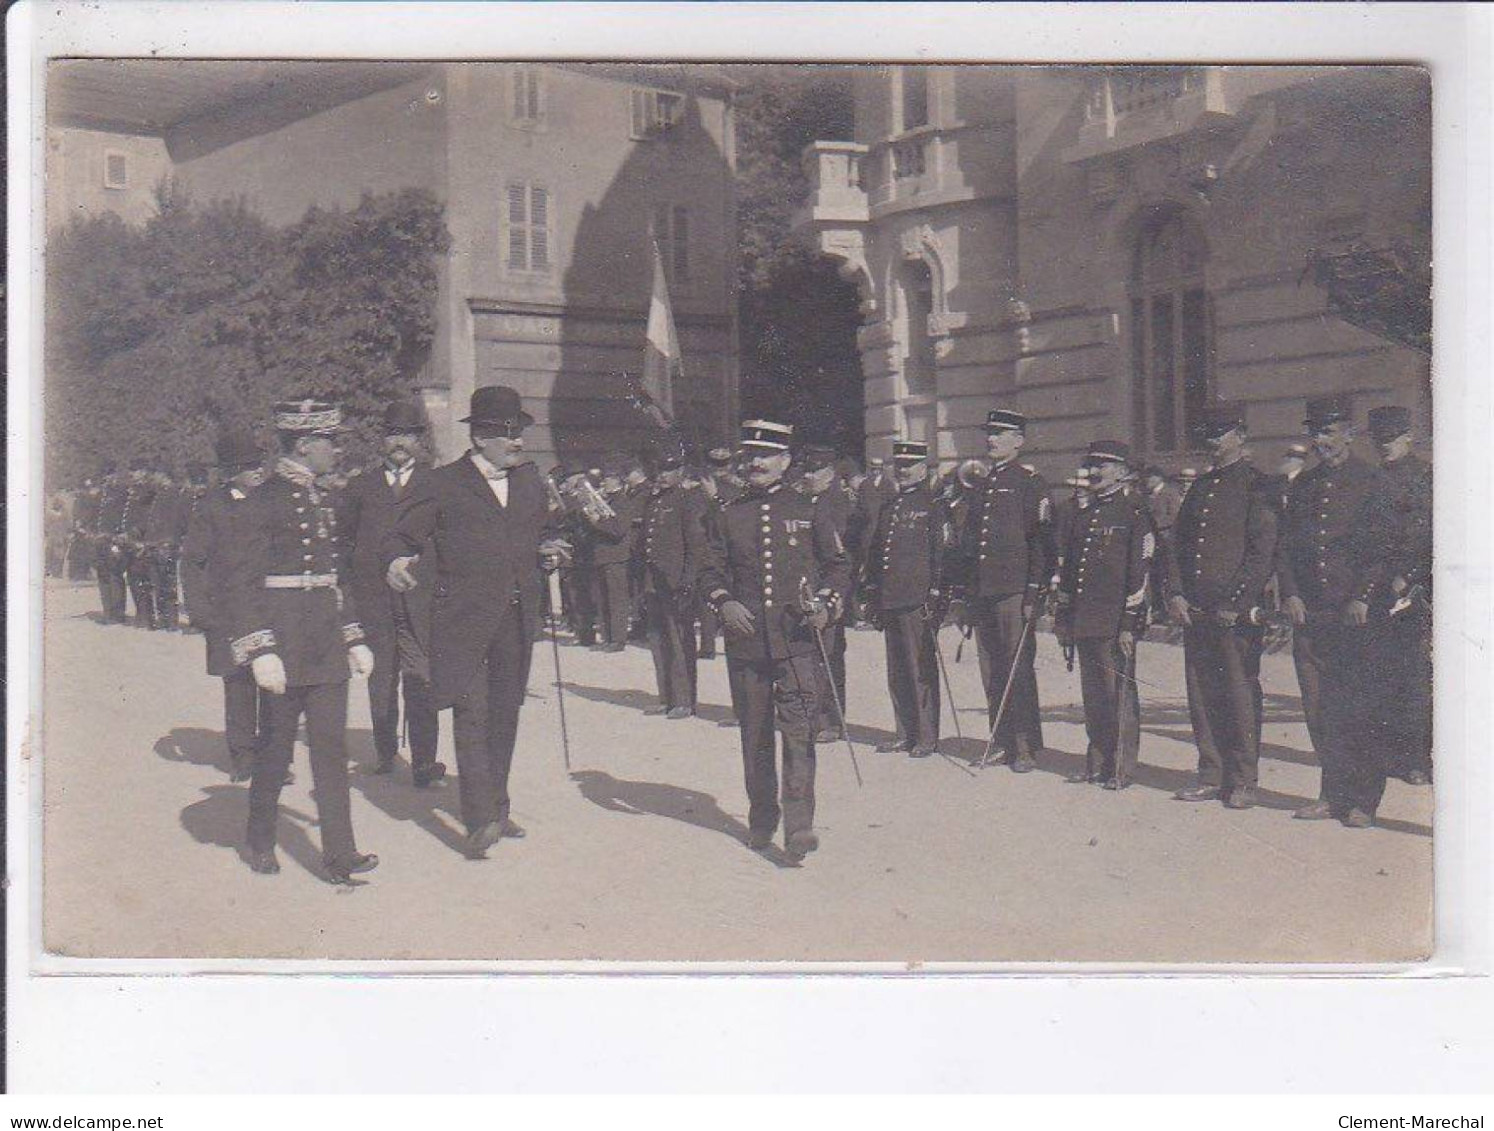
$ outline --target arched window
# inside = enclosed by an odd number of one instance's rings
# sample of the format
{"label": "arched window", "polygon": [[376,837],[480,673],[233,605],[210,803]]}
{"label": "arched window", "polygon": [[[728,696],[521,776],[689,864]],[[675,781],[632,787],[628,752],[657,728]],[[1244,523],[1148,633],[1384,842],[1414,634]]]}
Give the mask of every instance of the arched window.
{"label": "arched window", "polygon": [[920,258],[904,263],[901,273],[904,314],[906,321],[906,352],[902,362],[906,394],[915,396],[934,393],[936,384],[936,359],[934,342],[928,331],[929,319],[933,311],[933,282],[929,266]]}
{"label": "arched window", "polygon": [[1134,446],[1142,452],[1159,453],[1182,451],[1198,445],[1197,425],[1210,398],[1213,348],[1209,299],[1203,283],[1207,249],[1202,236],[1177,210],[1165,210],[1149,218],[1142,227],[1133,259],[1131,305]]}

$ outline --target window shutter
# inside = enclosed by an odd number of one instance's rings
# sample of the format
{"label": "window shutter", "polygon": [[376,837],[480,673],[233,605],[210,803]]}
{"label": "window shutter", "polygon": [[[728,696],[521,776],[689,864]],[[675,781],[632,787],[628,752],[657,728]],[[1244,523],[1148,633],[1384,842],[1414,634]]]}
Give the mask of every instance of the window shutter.
{"label": "window shutter", "polygon": [[541,187],[531,187],[530,198],[530,267],[535,271],[549,268],[548,227],[548,191]]}
{"label": "window shutter", "polygon": [[508,218],[509,222],[508,245],[508,266],[514,269],[523,270],[528,268],[528,246],[526,186],[519,183],[508,187]]}
{"label": "window shutter", "polygon": [[527,102],[526,89],[529,73],[526,68],[516,68],[514,73],[513,92],[513,117],[518,121],[530,116],[527,112]]}

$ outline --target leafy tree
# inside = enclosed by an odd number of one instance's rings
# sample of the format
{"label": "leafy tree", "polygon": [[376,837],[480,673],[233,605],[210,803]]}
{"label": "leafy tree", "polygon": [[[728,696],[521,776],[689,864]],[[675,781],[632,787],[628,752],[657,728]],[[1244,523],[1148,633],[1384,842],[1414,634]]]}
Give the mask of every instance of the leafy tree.
{"label": "leafy tree", "polygon": [[802,152],[812,141],[850,137],[852,122],[852,102],[845,68],[765,69],[736,97],[741,358],[741,400],[744,412],[783,414],[807,434],[839,440],[846,450],[859,457],[863,447],[863,385],[857,341],[859,297],[854,286],[840,278],[835,265],[791,233],[791,216],[807,199],[809,186],[801,164]]}
{"label": "leafy tree", "polygon": [[384,403],[408,392],[430,349],[435,327],[436,257],[449,246],[438,201],[420,190],[366,197],[352,210],[314,209],[290,228],[273,230],[242,201],[218,201],[201,207],[168,183],[157,194],[158,214],[139,230],[110,215],[75,222],[53,238],[49,251],[47,426],[47,471],[55,481],[76,481],[102,464],[144,457],[179,470],[185,462],[211,460],[214,437],[223,426],[265,427],[272,401],[294,395],[322,396],[342,403],[352,426],[349,459],[369,457]]}

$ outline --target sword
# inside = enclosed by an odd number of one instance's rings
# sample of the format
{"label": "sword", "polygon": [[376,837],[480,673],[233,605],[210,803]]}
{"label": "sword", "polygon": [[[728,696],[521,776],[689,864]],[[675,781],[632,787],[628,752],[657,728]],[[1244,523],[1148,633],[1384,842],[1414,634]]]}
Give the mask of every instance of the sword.
{"label": "sword", "polygon": [[[832,671],[821,628],[810,624],[825,671],[827,682],[831,692],[830,697],[835,707],[836,719],[849,751],[854,773],[860,789],[864,786],[854,746],[851,740],[838,694],[835,688]],[[808,613],[820,602],[809,590],[807,581],[801,581],[801,603]]]}
{"label": "sword", "polygon": [[559,602],[559,579],[557,571],[551,571],[548,576],[548,612],[549,632],[556,677],[555,682],[561,731],[564,764],[568,775],[571,770],[570,750],[565,709],[557,623],[555,611]]}
{"label": "sword", "polygon": [[977,766],[980,770],[985,767],[994,748],[998,731],[1008,705],[1017,670],[1021,660],[1023,650],[1035,622],[1035,618],[1025,618],[1023,630],[1020,636],[1008,674],[1003,692],[984,752]]}
{"label": "sword", "polygon": [[[940,672],[943,680],[950,709],[950,714],[957,737],[961,742],[963,738],[958,717],[958,708],[954,699],[952,687],[939,643],[937,629],[926,621],[925,628],[930,634]],[[937,751],[940,756],[963,772],[974,776],[974,771],[941,749]]]}

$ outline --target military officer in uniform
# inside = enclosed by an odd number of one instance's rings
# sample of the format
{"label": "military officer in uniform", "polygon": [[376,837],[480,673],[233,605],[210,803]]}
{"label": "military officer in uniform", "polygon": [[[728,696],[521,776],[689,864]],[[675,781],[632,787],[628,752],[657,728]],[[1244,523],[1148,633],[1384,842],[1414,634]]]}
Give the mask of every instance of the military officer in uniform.
{"label": "military officer in uniform", "polygon": [[[746,492],[724,508],[719,525],[711,530],[701,586],[725,626],[728,667],[740,728],[749,811],[749,847],[766,849],[782,819],[788,855],[799,859],[819,846],[814,828],[815,796],[816,631],[822,631],[840,611],[851,575],[843,545],[827,515],[816,512],[813,500],[783,484],[790,462],[791,426],[767,420],[748,420],[742,426],[742,446],[749,454]],[[775,753],[775,711],[783,745],[781,789]]]}
{"label": "military officer in uniform", "polygon": [[1139,750],[1139,700],[1135,680],[1136,642],[1145,631],[1155,534],[1145,501],[1124,486],[1130,455],[1128,446],[1112,439],[1093,443],[1086,458],[1094,500],[1074,520],[1063,559],[1055,627],[1060,646],[1074,649],[1079,660],[1089,754],[1086,778],[1114,791],[1125,788],[1133,778]]}
{"label": "military officer in uniform", "polygon": [[[132,460],[129,483],[124,500],[124,506],[113,541],[118,553],[115,560],[135,606],[135,626],[152,630],[155,626],[155,601],[153,569],[145,546],[146,528],[151,508],[159,488],[158,478],[145,459]],[[121,620],[123,611],[121,600]]]}
{"label": "military officer in uniform", "polygon": [[[730,448],[718,447],[707,452],[707,472],[700,483],[708,502],[706,516],[708,527],[718,523],[722,509],[741,495],[743,485],[733,472],[733,456]],[[717,654],[716,642],[721,632],[721,627],[714,611],[702,596],[699,607],[700,643],[697,656],[701,659],[714,659]]]}
{"label": "military officer in uniform", "polygon": [[280,871],[275,852],[278,801],[303,715],[305,720],[326,876],[334,883],[350,884],[352,876],[377,867],[377,856],[357,852],[351,819],[346,738],[349,674],[370,675],[374,662],[357,615],[334,495],[319,482],[336,471],[342,412],[334,404],[308,399],[275,405],[274,420],[280,452],[270,478],[244,502],[243,521],[234,523],[224,582],[233,663],[250,665],[256,685],[270,694],[266,735],[257,753],[249,793],[248,843],[252,870],[268,875]]}
{"label": "military officer in uniform", "polygon": [[994,725],[1009,673],[1013,673],[1006,710],[996,737],[996,745],[1010,756],[1014,772],[1029,772],[1036,768],[1035,755],[1043,746],[1034,663],[1036,652],[1033,630],[1049,571],[1051,555],[1051,505],[1044,479],[1020,465],[1016,457],[1025,441],[1026,417],[1008,408],[989,411],[985,430],[990,470],[959,531],[957,597],[963,598],[956,612],[962,624],[974,624],[980,653],[990,722]]}
{"label": "military officer in uniform", "polygon": [[884,634],[888,684],[897,725],[897,739],[878,748],[879,752],[907,751],[915,758],[924,758],[938,752],[940,700],[936,637],[946,610],[942,582],[944,551],[944,505],[934,496],[929,483],[928,444],[901,440],[893,445],[893,458],[898,494],[881,509],[867,561],[866,590],[868,615]]}
{"label": "military officer in uniform", "polygon": [[522,432],[534,419],[522,409],[519,393],[509,386],[485,386],[474,391],[468,418],[472,447],[464,456],[425,475],[384,542],[388,584],[399,592],[409,592],[422,583],[414,571],[416,561],[431,555],[434,566],[430,689],[434,709],[452,708],[461,816],[468,833],[466,853],[479,860],[502,838],[522,838],[526,831],[512,820],[508,781],[533,648],[541,620],[541,568],[552,570],[559,565],[558,543],[546,538],[549,512],[547,490],[534,463],[524,458]]}
{"label": "military officer in uniform", "polygon": [[1211,467],[1199,477],[1180,509],[1171,539],[1163,539],[1170,616],[1184,631],[1185,675],[1191,723],[1199,757],[1198,784],[1177,792],[1177,799],[1196,802],[1220,800],[1231,809],[1248,809],[1255,803],[1262,704],[1260,676],[1263,630],[1252,610],[1264,608],[1266,586],[1275,564],[1278,517],[1274,484],[1248,462],[1245,415],[1237,404],[1220,404],[1204,412],[1202,434],[1214,460]]}
{"label": "military officer in uniform", "polygon": [[100,594],[103,623],[109,624],[123,623],[126,618],[126,574],[129,560],[122,540],[124,518],[131,488],[130,479],[115,468],[105,472],[101,489],[99,509],[94,528],[95,572]]}
{"label": "military officer in uniform", "polygon": [[655,668],[660,703],[647,712],[676,720],[693,716],[696,705],[696,639],[694,629],[695,589],[705,550],[706,528],[706,501],[700,493],[682,486],[685,452],[678,438],[671,435],[661,441],[655,452],[656,473],[651,491],[644,497],[638,548],[642,571],[648,638]]}
{"label": "military officer in uniform", "polygon": [[[404,594],[391,590],[385,578],[384,541],[400,513],[430,470],[424,451],[426,424],[420,405],[410,401],[394,401],[386,407],[382,422],[383,460],[353,476],[341,495],[344,511],[341,529],[346,532],[353,588],[367,643],[374,656],[374,670],[368,682],[376,760],[373,772],[383,774],[393,771],[399,746],[401,691],[409,740],[413,785],[423,789],[443,780],[447,767],[436,760],[440,717],[430,701],[428,654],[432,588],[426,584]],[[422,567],[416,567],[417,580],[429,573]]]}
{"label": "military officer in uniform", "polygon": [[224,482],[207,493],[193,514],[183,542],[180,567],[182,589],[189,623],[205,635],[207,674],[222,679],[226,743],[229,751],[231,781],[248,781],[252,775],[257,751],[269,717],[268,693],[258,688],[248,666],[233,660],[225,585],[228,561],[245,537],[240,529],[251,493],[264,483],[264,453],[251,432],[245,431],[224,432],[217,442],[217,462]]}
{"label": "military officer in uniform", "polygon": [[[802,475],[797,487],[814,501],[816,513],[824,513],[845,545],[851,515],[851,500],[838,475],[836,466],[837,454],[834,446],[824,443],[810,443],[804,447],[801,457]],[[827,743],[841,740],[842,732],[838,719],[847,708],[846,689],[846,641],[844,620],[836,620],[823,633],[828,659],[828,669],[821,663],[819,678],[818,713],[816,719],[816,742]]]}
{"label": "military officer in uniform", "polygon": [[1363,564],[1355,545],[1368,501],[1383,493],[1381,474],[1352,453],[1351,405],[1346,395],[1308,399],[1305,424],[1319,462],[1292,483],[1282,521],[1277,565],[1283,609],[1293,626],[1293,652],[1308,729],[1322,767],[1320,799],[1296,811],[1297,819],[1340,819],[1348,828],[1370,827],[1385,785],[1384,767],[1365,741],[1363,690],[1368,659]]}
{"label": "military officer in uniform", "polygon": [[76,499],[73,512],[68,553],[68,578],[73,581],[87,581],[94,564],[99,515],[102,498],[102,491],[97,480],[91,478],[86,480]]}
{"label": "military officer in uniform", "polygon": [[154,607],[151,628],[176,632],[179,627],[178,582],[180,547],[193,500],[193,489],[188,485],[174,482],[162,472],[156,476],[156,492],[150,507],[143,532],[143,545],[135,563],[137,568],[148,573],[147,583],[153,597]]}
{"label": "military officer in uniform", "polygon": [[1367,666],[1369,743],[1383,754],[1387,771],[1417,786],[1429,782],[1432,769],[1432,513],[1433,487],[1431,466],[1412,454],[1411,413],[1402,406],[1380,406],[1369,411],[1369,431],[1380,453],[1384,492],[1374,499],[1357,538],[1363,568],[1360,599],[1367,608],[1367,628],[1371,658]]}

